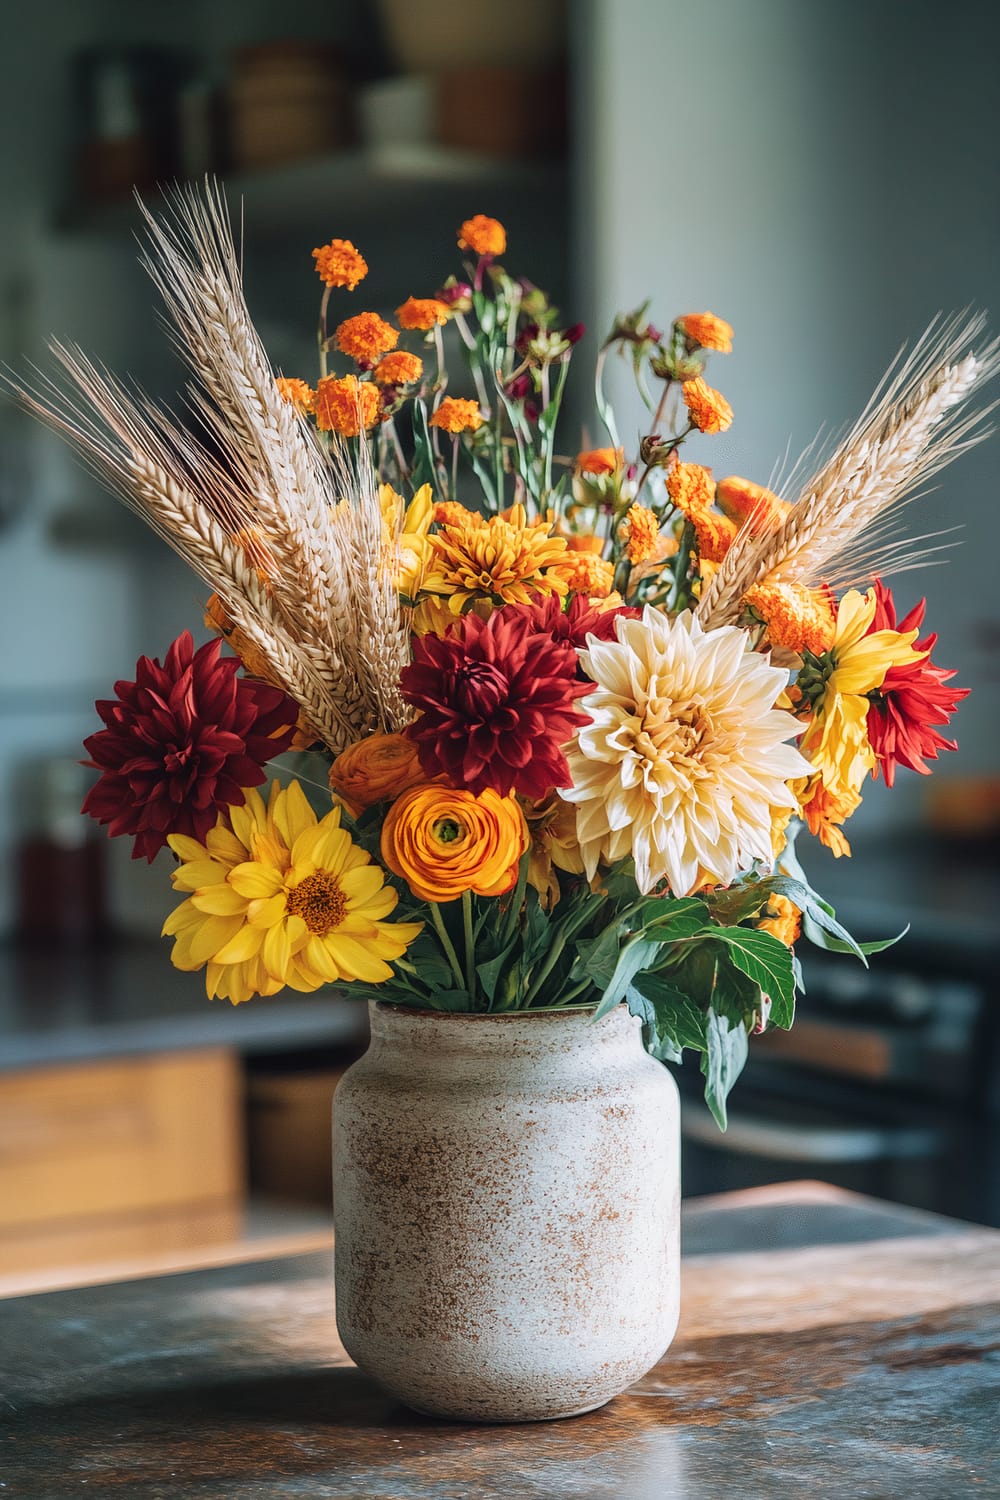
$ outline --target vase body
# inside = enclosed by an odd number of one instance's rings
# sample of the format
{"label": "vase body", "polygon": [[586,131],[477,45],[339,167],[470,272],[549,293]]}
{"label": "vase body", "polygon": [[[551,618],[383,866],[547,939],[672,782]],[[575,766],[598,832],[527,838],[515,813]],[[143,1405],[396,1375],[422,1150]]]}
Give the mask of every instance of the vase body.
{"label": "vase body", "polygon": [[622,1007],[596,1022],[585,1011],[483,1016],[407,1010],[378,1003],[371,1006],[372,1039],[368,1053],[344,1074],[334,1101],[334,1196],[338,1326],[345,1348],[358,1365],[406,1404],[428,1413],[467,1420],[524,1422],[572,1415],[600,1406],[644,1374],[666,1350],[675,1331],[679,1304],[679,1116],[677,1091],[669,1072],[642,1050],[640,1024]]}

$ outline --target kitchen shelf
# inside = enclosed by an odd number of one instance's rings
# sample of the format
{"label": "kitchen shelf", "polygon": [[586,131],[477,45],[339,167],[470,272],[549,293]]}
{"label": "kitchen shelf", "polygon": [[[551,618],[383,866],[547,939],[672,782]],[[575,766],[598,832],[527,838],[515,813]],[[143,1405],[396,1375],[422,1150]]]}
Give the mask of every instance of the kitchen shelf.
{"label": "kitchen shelf", "polygon": [[[220,174],[235,221],[241,204],[255,240],[298,239],[325,232],[334,217],[339,225],[393,220],[400,224],[416,212],[425,217],[439,203],[460,204],[464,211],[498,213],[503,206],[517,207],[526,198],[558,196],[564,191],[568,174],[564,159],[529,161],[499,159],[436,145],[402,143],[377,149],[361,148],[255,171]],[[56,223],[57,232],[68,235],[94,235],[117,238],[138,228],[137,208],[130,197],[112,203],[87,206],[66,214]],[[156,193],[146,192],[142,196],[155,208]]]}

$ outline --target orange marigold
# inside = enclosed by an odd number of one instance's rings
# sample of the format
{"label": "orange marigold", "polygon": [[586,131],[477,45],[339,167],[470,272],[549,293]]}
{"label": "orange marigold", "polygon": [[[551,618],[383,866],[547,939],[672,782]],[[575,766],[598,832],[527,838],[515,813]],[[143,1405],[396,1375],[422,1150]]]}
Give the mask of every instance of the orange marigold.
{"label": "orange marigold", "polygon": [[813,591],[799,584],[789,583],[763,583],[755,585],[744,596],[743,604],[767,624],[767,634],[771,644],[798,653],[807,650],[818,656],[829,650],[833,643],[836,620],[835,613],[830,597],[824,592]]}
{"label": "orange marigold", "polygon": [[605,599],[611,594],[614,577],[614,568],[612,563],[591,552],[572,551],[567,555],[566,562],[559,569],[559,574],[566,583],[570,591],[583,594],[591,599]]}
{"label": "orange marigold", "polygon": [[651,558],[658,551],[659,537],[659,522],[653,511],[637,503],[633,503],[626,516],[624,526],[627,558],[634,565],[639,565]]}
{"label": "orange marigold", "polygon": [[737,532],[736,526],[727,518],[712,511],[692,515],[691,519],[696,535],[696,544],[700,559],[715,563],[721,562],[728,551]]}
{"label": "orange marigold", "polygon": [[468,527],[481,526],[485,524],[484,518],[478,513],[471,511],[456,501],[440,501],[435,503],[433,511],[433,521],[440,526],[449,526]]}
{"label": "orange marigold", "polygon": [[506,230],[498,221],[483,214],[478,214],[462,223],[458,236],[458,245],[460,249],[472,251],[481,256],[494,256],[501,255],[505,252],[507,245]]}
{"label": "orange marigold", "polygon": [[352,291],[367,274],[369,265],[350,240],[334,239],[329,243],[312,251],[317,273],[328,287],[344,287]]}
{"label": "orange marigold", "polygon": [[715,487],[711,470],[698,464],[679,462],[667,473],[666,484],[667,492],[673,504],[689,518],[710,508],[714,497]]}
{"label": "orange marigold", "polygon": [[729,476],[718,482],[716,489],[717,501],[721,510],[739,525],[748,524],[752,535],[759,536],[778,530],[792,507],[770,490],[738,476]]}
{"label": "orange marigold", "polygon": [[370,366],[388,351],[395,348],[399,337],[399,332],[377,314],[369,312],[363,312],[343,321],[335,331],[336,346],[345,354],[360,364]]}
{"label": "orange marigold", "polygon": [[[793,789],[801,799],[800,812],[812,834],[837,857],[850,856],[851,848],[840,827],[856,810],[862,801],[861,794],[847,786],[832,790],[824,784],[822,776],[817,776],[806,783],[795,783]],[[805,793],[800,789],[805,785]]]}
{"label": "orange marigold", "polygon": [[370,382],[361,381],[354,374],[340,378],[328,377],[319,381],[315,396],[315,410],[318,428],[322,431],[334,431],[346,437],[357,437],[361,431],[374,425],[379,419],[380,401],[378,388]]}
{"label": "orange marigold", "polygon": [[385,385],[402,385],[413,384],[421,378],[423,373],[423,362],[419,357],[403,350],[398,350],[384,356],[373,369],[373,377],[378,384]]}
{"label": "orange marigold", "polygon": [[732,349],[733,328],[729,323],[709,312],[687,314],[677,319],[676,323],[690,343],[711,351],[729,353]]}
{"label": "orange marigold", "polygon": [[598,475],[614,473],[624,465],[624,452],[623,448],[606,447],[581,451],[577,456],[575,468],[578,472]]}
{"label": "orange marigold", "polygon": [[281,399],[295,406],[300,412],[304,413],[312,411],[315,398],[315,393],[308,383],[298,378],[278,377],[276,381],[276,387]]}
{"label": "orange marigold", "polygon": [[733,419],[732,407],[719,392],[707,384],[701,376],[684,382],[681,387],[683,399],[694,426],[703,433],[716,434],[728,429]]}
{"label": "orange marigold", "polygon": [[464,431],[475,431],[482,425],[484,418],[476,402],[470,399],[444,397],[431,417],[429,425],[454,434],[458,434]]}
{"label": "orange marigold", "polygon": [[446,324],[450,311],[448,305],[435,298],[425,298],[421,299],[410,296],[396,311],[401,327],[408,330],[427,331],[438,325]]}

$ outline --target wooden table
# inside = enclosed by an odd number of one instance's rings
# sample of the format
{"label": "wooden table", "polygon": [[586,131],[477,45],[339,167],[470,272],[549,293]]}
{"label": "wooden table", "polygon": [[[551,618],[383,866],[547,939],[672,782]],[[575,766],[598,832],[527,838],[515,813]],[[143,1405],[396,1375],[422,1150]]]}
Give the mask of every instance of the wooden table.
{"label": "wooden table", "polygon": [[418,1417],[387,1398],[349,1363],[335,1335],[330,1251],[27,1297],[0,1303],[0,1497],[214,1497],[349,1497],[353,1500],[692,1500],[764,1500],[768,1498],[938,1500],[1000,1494],[997,1436],[1000,1397],[1000,1234],[863,1199],[815,1184],[798,1184],[698,1201],[687,1207],[683,1312],[677,1340],[657,1369],[604,1409],[573,1420],[518,1428],[457,1425]]}

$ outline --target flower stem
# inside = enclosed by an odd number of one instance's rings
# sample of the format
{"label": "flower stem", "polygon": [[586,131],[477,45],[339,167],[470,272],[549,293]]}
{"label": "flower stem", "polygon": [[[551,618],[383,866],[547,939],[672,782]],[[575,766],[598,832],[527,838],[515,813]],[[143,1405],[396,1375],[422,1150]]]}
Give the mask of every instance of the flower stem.
{"label": "flower stem", "polygon": [[433,924],[436,930],[443,949],[451,967],[459,988],[465,990],[466,984],[455,948],[448,934],[437,902],[430,902],[429,905]]}
{"label": "flower stem", "polygon": [[325,379],[328,374],[327,341],[327,314],[332,288],[329,284],[324,289],[321,301],[317,334],[319,357],[320,376]]}
{"label": "flower stem", "polygon": [[470,996],[470,1000],[474,1005],[476,982],[472,903],[471,891],[467,890],[462,895],[466,966],[466,987]]}

